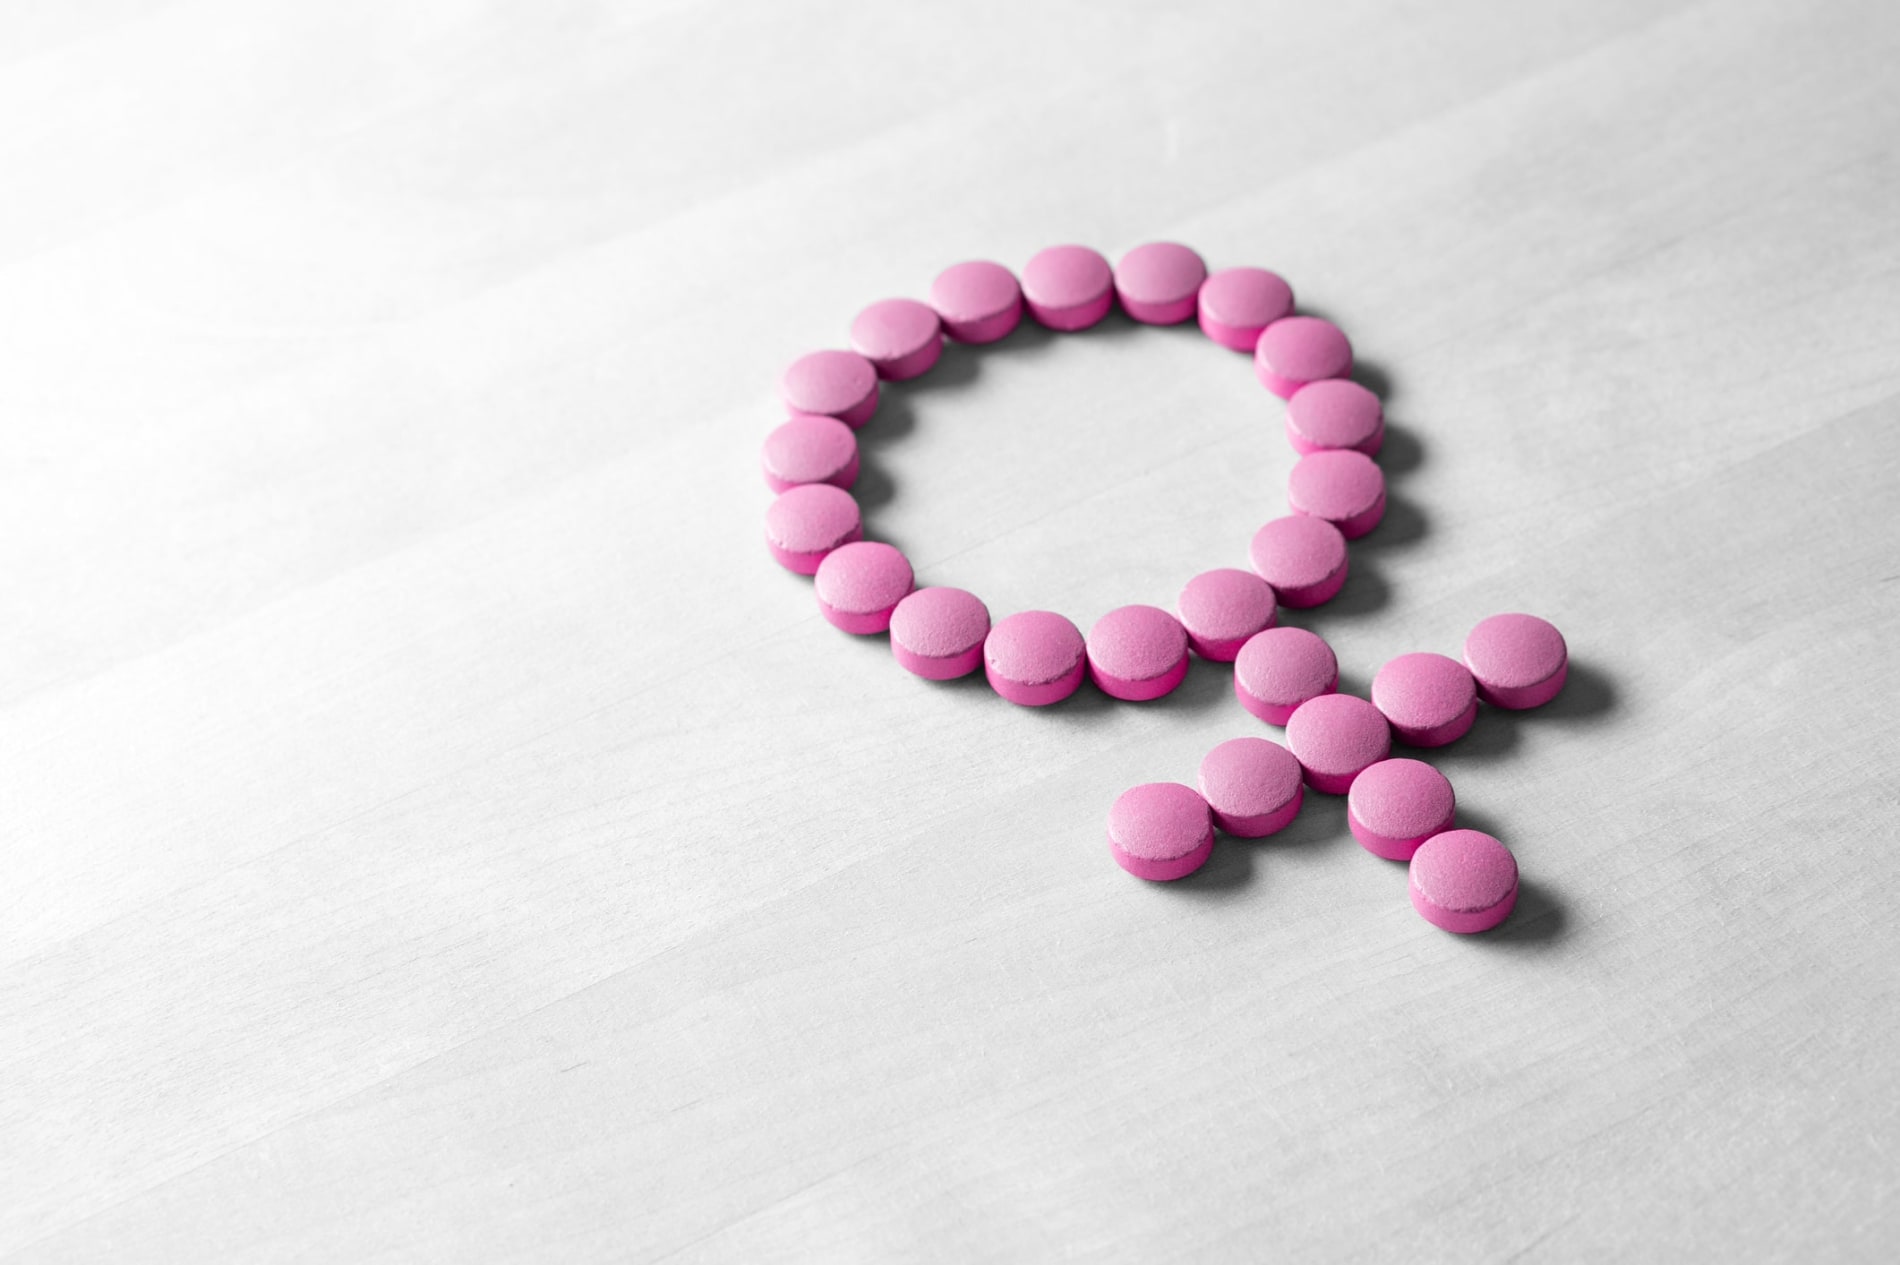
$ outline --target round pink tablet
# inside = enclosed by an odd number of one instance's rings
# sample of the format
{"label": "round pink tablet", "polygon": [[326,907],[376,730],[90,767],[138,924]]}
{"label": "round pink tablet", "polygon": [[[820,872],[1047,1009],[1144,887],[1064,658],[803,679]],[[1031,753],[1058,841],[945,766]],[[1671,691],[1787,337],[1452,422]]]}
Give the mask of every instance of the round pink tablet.
{"label": "round pink tablet", "polygon": [[888,623],[893,653],[898,663],[911,673],[930,680],[947,680],[965,676],[981,666],[984,642],[991,628],[988,610],[979,599],[964,590],[948,587],[927,587],[913,591],[898,603]]}
{"label": "round pink tablet", "polygon": [[1365,850],[1389,860],[1409,860],[1427,838],[1452,828],[1456,799],[1450,783],[1437,769],[1421,761],[1401,758],[1384,760],[1367,768],[1353,781],[1347,797],[1348,828]]}
{"label": "round pink tablet", "polygon": [[850,328],[850,340],[854,349],[872,363],[879,377],[887,380],[900,381],[917,377],[933,366],[940,357],[943,343],[941,321],[934,309],[915,300],[896,298],[873,303],[854,318]]}
{"label": "round pink tablet", "polygon": [[1457,661],[1440,654],[1421,652],[1398,656],[1381,667],[1373,679],[1370,692],[1373,703],[1387,719],[1397,739],[1413,747],[1438,747],[1452,742],[1469,731],[1477,715],[1476,684],[1469,670]]}
{"label": "round pink tablet", "polygon": [[1062,245],[1044,249],[1031,258],[1023,269],[1021,285],[1029,311],[1038,322],[1057,331],[1076,331],[1095,325],[1107,315],[1113,304],[1113,273],[1106,259],[1093,249],[1078,245]]}
{"label": "round pink tablet", "polygon": [[1274,272],[1254,267],[1236,267],[1215,272],[1203,283],[1198,298],[1199,326],[1206,335],[1221,346],[1252,354],[1265,327],[1290,315],[1295,301],[1290,286]]}
{"label": "round pink tablet", "polygon": [[1295,513],[1330,521],[1348,541],[1364,535],[1377,526],[1386,509],[1384,477],[1374,460],[1360,452],[1352,450],[1323,450],[1300,457],[1289,474],[1288,490],[1289,504]]}
{"label": "round pink tablet", "polygon": [[1286,744],[1302,765],[1307,785],[1322,793],[1347,794],[1355,778],[1364,770],[1390,755],[1390,729],[1385,719],[1369,701],[1350,695],[1330,692],[1301,704],[1286,722]]}
{"label": "round pink tablet", "polygon": [[1244,709],[1270,724],[1285,725],[1301,705],[1337,689],[1337,660],[1329,645],[1315,634],[1302,628],[1285,626],[1266,629],[1246,641],[1235,659],[1234,692]]}
{"label": "round pink tablet", "polygon": [[791,412],[832,416],[855,428],[860,427],[873,415],[879,400],[879,384],[876,370],[869,360],[853,352],[826,350],[808,354],[793,362],[783,373],[780,385],[781,397]]}
{"label": "round pink tablet", "polygon": [[1205,756],[1199,767],[1198,786],[1220,829],[1237,838],[1260,838],[1274,833],[1293,822],[1303,802],[1302,771],[1297,759],[1281,745],[1258,737],[1241,737],[1221,743]]}
{"label": "round pink tablet", "polygon": [[1209,661],[1231,662],[1251,636],[1275,625],[1277,617],[1277,597],[1271,585],[1250,572],[1228,567],[1202,573],[1189,580],[1178,597],[1177,609],[1193,650]]}
{"label": "round pink tablet", "polygon": [[1500,924],[1515,906],[1519,885],[1517,865],[1511,852],[1496,838],[1476,830],[1451,830],[1429,837],[1411,857],[1409,880],[1410,898],[1415,910],[1430,923],[1446,930],[1463,934],[1482,932]]}
{"label": "round pink tablet", "polygon": [[1308,383],[1296,390],[1286,406],[1285,435],[1295,450],[1303,454],[1332,449],[1350,449],[1375,457],[1383,445],[1385,430],[1382,405],[1376,393],[1352,380],[1335,378]]}
{"label": "round pink tablet", "polygon": [[985,344],[1001,339],[1017,327],[1023,310],[1022,290],[1014,274],[1000,264],[988,261],[968,261],[951,266],[936,277],[930,289],[930,302],[940,317],[946,335],[965,344]]}
{"label": "round pink tablet", "polygon": [[802,484],[828,483],[848,490],[854,484],[860,469],[858,446],[850,427],[833,417],[811,414],[797,414],[771,432],[762,447],[761,464],[766,482],[777,493]]}
{"label": "round pink tablet", "polygon": [[897,604],[912,591],[914,579],[912,569],[904,555],[894,547],[880,542],[859,541],[842,545],[825,556],[815,572],[815,592],[822,615],[833,625],[848,633],[866,635],[887,631]]}
{"label": "round pink tablet", "polygon": [[1114,270],[1114,285],[1124,311],[1135,321],[1155,325],[1172,325],[1187,321],[1196,315],[1198,292],[1207,275],[1203,259],[1189,247],[1169,242],[1156,242],[1135,247],[1124,255]]}
{"label": "round pink tablet", "polygon": [[1086,653],[1092,677],[1105,694],[1128,701],[1148,701],[1168,694],[1182,682],[1188,669],[1188,634],[1174,615],[1154,606],[1136,604],[1115,608],[1096,621],[1086,637]]}
{"label": "round pink tablet", "polygon": [[1282,398],[1290,398],[1301,387],[1310,382],[1346,376],[1352,365],[1352,350],[1345,334],[1329,321],[1311,316],[1289,316],[1274,322],[1261,334],[1255,348],[1255,374],[1269,391]]}
{"label": "round pink tablet", "polygon": [[1043,706],[1064,700],[1079,688],[1085,673],[1085,642],[1079,630],[1066,618],[1053,612],[1031,611],[1010,615],[992,627],[984,643],[984,661],[987,680],[995,691],[1005,699],[1026,706]]}
{"label": "round pink tablet", "polygon": [[1528,614],[1511,613],[1492,616],[1479,623],[1466,638],[1463,660],[1476,680],[1479,696],[1487,703],[1506,709],[1530,709],[1550,701],[1561,689],[1567,677],[1567,646],[1560,632],[1548,622]]}
{"label": "round pink tablet", "polygon": [[1254,571],[1273,587],[1280,603],[1291,608],[1311,608],[1337,595],[1348,574],[1347,544],[1340,530],[1327,520],[1298,514],[1269,521],[1255,535],[1250,546],[1250,560]]}
{"label": "round pink tablet", "polygon": [[1125,870],[1145,880],[1164,881],[1179,879],[1200,869],[1210,855],[1214,841],[1213,822],[1208,804],[1192,789],[1180,783],[1141,784],[1120,794],[1108,813],[1108,839],[1114,860]]}
{"label": "round pink tablet", "polygon": [[803,575],[814,575],[825,556],[840,546],[862,539],[862,525],[858,505],[850,493],[828,483],[795,485],[779,495],[766,511],[765,532],[769,551],[783,567]]}

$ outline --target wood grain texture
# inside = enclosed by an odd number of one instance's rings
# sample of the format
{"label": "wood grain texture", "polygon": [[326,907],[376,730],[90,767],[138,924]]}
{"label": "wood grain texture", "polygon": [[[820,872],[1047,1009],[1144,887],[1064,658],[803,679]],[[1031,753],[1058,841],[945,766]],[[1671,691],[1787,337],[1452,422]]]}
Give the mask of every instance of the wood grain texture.
{"label": "wood grain texture", "polygon": [[[14,189],[0,216],[0,1258],[11,1260],[1890,1260],[1900,1245],[1900,724],[1900,156],[1900,18],[1884,3],[1258,4],[714,4],[268,5],[187,1],[11,8],[0,20],[0,148]],[[1347,689],[1405,650],[1451,650],[1484,614],[1536,610],[1569,634],[1577,676],[1546,712],[1490,716],[1441,757],[1465,820],[1512,843],[1528,883],[1518,913],[1483,939],[1438,934],[1406,905],[1404,871],[1364,855],[1325,796],[1276,840],[1223,845],[1195,879],[1150,887],[1108,863],[1101,819],[1132,782],[1186,779],[1215,741],[1258,730],[1209,663],[1162,703],[1010,709],[975,681],[933,688],[895,669],[884,641],[837,635],[760,546],[757,444],[776,419],[775,374],[879,296],[921,293],[942,265],[1080,239],[1112,252],[1157,237],[1284,272],[1306,306],[1343,323],[1388,402],[1393,506],[1337,603],[1299,617],[1338,648]],[[1250,532],[1281,509],[1290,454],[1245,361],[1186,331],[1116,321],[1077,338],[1028,330],[893,392],[863,437],[867,522],[933,581],[1088,622],[1124,601],[1166,603],[1194,571],[1243,562]]]}

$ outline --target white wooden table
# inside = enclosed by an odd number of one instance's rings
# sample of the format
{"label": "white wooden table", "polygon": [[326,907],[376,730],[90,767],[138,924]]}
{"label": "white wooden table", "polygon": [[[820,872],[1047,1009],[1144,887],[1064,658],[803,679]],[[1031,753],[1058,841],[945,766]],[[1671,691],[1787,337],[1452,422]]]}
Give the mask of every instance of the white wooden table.
{"label": "white wooden table", "polygon": [[[0,881],[0,1257],[8,1261],[784,1260],[1891,1260],[1900,1240],[1900,726],[1900,17],[1891,5],[1646,2],[1014,5],[179,3],[17,6],[0,19]],[[1519,911],[1488,937],[1442,935],[1408,908],[1403,869],[1365,855],[1326,796],[1274,841],[1223,844],[1194,879],[1146,886],[1112,866],[1100,835],[1108,802],[1135,781],[1185,779],[1215,741],[1255,731],[1216,664],[1146,707],[1084,695],[1044,714],[899,672],[884,641],[838,635],[760,545],[757,443],[777,419],[776,373],[879,296],[921,293],[944,264],[1084,240],[1112,253],[1157,237],[1276,270],[1350,331],[1392,417],[1392,507],[1337,603],[1297,617],[1336,646],[1350,690],[1398,652],[1455,649],[1480,616],[1530,609],[1566,630],[1577,676],[1545,712],[1490,716],[1441,758],[1466,820],[1509,841],[1527,880]],[[1240,359],[1187,330],[1115,321],[1081,337],[1028,331],[894,392],[864,435],[867,524],[934,581],[1088,622],[1122,602],[1167,603],[1191,573],[1243,562],[1251,531],[1285,506],[1281,413]]]}

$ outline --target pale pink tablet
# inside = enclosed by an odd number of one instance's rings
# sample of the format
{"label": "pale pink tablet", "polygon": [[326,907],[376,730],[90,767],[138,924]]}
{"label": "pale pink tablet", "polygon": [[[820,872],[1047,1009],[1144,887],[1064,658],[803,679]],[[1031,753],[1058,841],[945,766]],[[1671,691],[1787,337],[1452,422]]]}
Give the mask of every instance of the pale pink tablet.
{"label": "pale pink tablet", "polygon": [[992,627],[984,643],[984,661],[987,680],[993,689],[1005,699],[1026,706],[1044,706],[1070,697],[1082,683],[1086,668],[1084,639],[1073,623],[1056,612],[1029,611],[1010,615]]}
{"label": "pale pink tablet", "polygon": [[876,370],[869,360],[853,352],[826,350],[808,354],[793,362],[783,373],[780,384],[781,397],[791,412],[832,416],[855,428],[861,427],[874,413],[879,401],[879,384]]}
{"label": "pale pink tablet", "polygon": [[769,551],[782,566],[799,574],[814,575],[825,556],[842,545],[862,539],[862,527],[859,507],[850,493],[827,483],[797,485],[780,494],[766,512],[765,533]]}
{"label": "pale pink tablet", "polygon": [[1270,724],[1285,725],[1300,705],[1336,690],[1338,678],[1336,657],[1326,642],[1315,634],[1299,627],[1284,626],[1266,629],[1246,641],[1235,658],[1234,692],[1244,709]]}
{"label": "pale pink tablet", "polygon": [[1231,662],[1249,637],[1275,625],[1277,618],[1277,598],[1272,586],[1252,573],[1231,567],[1207,571],[1189,580],[1179,595],[1176,608],[1192,649],[1209,661]]}
{"label": "pale pink tablet", "polygon": [[1086,637],[1086,653],[1091,675],[1105,694],[1128,701],[1148,701],[1168,694],[1182,682],[1188,669],[1188,634],[1175,616],[1157,607],[1137,604],[1115,608],[1096,621]]}
{"label": "pale pink tablet", "polygon": [[1017,327],[1023,311],[1022,290],[1014,274],[1000,264],[988,261],[968,261],[951,266],[936,277],[930,289],[930,303],[940,316],[945,334],[965,344],[985,344],[1001,339]]}
{"label": "pale pink tablet", "polygon": [[1455,796],[1449,780],[1431,765],[1414,759],[1386,759],[1367,768],[1352,782],[1347,801],[1348,828],[1365,850],[1389,860],[1409,860],[1425,840],[1452,827],[1455,811]]}
{"label": "pale pink tablet", "polygon": [[1204,281],[1198,296],[1199,327],[1214,342],[1231,349],[1252,354],[1265,327],[1292,314],[1294,298],[1291,288],[1280,276],[1268,270],[1251,267],[1236,267],[1215,272]]}
{"label": "pale pink tablet", "polygon": [[879,301],[866,308],[855,317],[850,328],[850,341],[854,349],[872,364],[881,379],[899,381],[917,377],[935,365],[941,354],[943,342],[941,321],[934,309],[914,300],[897,298]]}
{"label": "pale pink tablet", "polygon": [[1475,627],[1466,639],[1463,658],[1476,681],[1479,696],[1487,703],[1506,709],[1528,709],[1547,703],[1560,691],[1567,677],[1567,646],[1560,632],[1550,623],[1532,615],[1515,613],[1490,616]]}
{"label": "pale pink tablet", "polygon": [[1198,786],[1220,829],[1238,838],[1261,838],[1281,830],[1295,819],[1303,802],[1302,770],[1296,758],[1281,745],[1258,737],[1241,737],[1221,743],[1205,756],[1199,767]]}
{"label": "pale pink tablet", "polygon": [[1136,322],[1157,325],[1173,325],[1192,319],[1196,313],[1198,292],[1207,275],[1203,259],[1189,247],[1169,242],[1156,242],[1136,247],[1125,254],[1114,269],[1114,285],[1124,311]]}
{"label": "pale pink tablet", "polygon": [[991,628],[987,607],[973,595],[959,588],[927,587],[913,591],[897,604],[889,623],[892,652],[898,663],[913,674],[931,680],[947,680],[965,676],[981,666],[984,642]]}
{"label": "pale pink tablet", "polygon": [[1498,839],[1476,830],[1451,830],[1429,837],[1411,857],[1409,881],[1411,904],[1429,923],[1461,935],[1485,931],[1500,924],[1514,908],[1519,888],[1518,869],[1513,855]]}
{"label": "pale pink tablet", "polygon": [[1182,878],[1202,867],[1211,852],[1215,838],[1209,805],[1191,788],[1178,783],[1149,783],[1130,788],[1119,796],[1109,810],[1107,834],[1111,852],[1117,864],[1130,873],[1147,880],[1166,881]]}
{"label": "pale pink tablet", "polygon": [[1368,700],[1349,695],[1330,692],[1300,705],[1286,722],[1286,744],[1302,765],[1307,785],[1323,793],[1346,794],[1359,773],[1390,756],[1390,729],[1384,717]]}
{"label": "pale pink tablet", "polygon": [[1440,654],[1423,652],[1400,655],[1382,666],[1373,679],[1370,692],[1373,703],[1387,719],[1398,740],[1414,747],[1437,747],[1447,744],[1468,733],[1477,715],[1476,683],[1469,670],[1457,661]]}
{"label": "pale pink tablet", "polygon": [[1347,541],[1337,527],[1324,519],[1298,514],[1270,521],[1257,531],[1250,545],[1250,560],[1254,571],[1272,586],[1280,604],[1292,608],[1310,608],[1323,603],[1337,594],[1345,582],[1348,571]]}
{"label": "pale pink tablet", "polygon": [[860,541],[844,544],[826,555],[815,572],[815,592],[821,612],[830,623],[848,633],[867,635],[887,631],[897,604],[912,591],[914,579],[911,566],[903,554],[893,546],[879,542]]}
{"label": "pale pink tablet", "polygon": [[1263,331],[1255,347],[1255,375],[1270,392],[1284,399],[1293,396],[1299,388],[1310,382],[1346,376],[1352,365],[1352,350],[1345,334],[1329,321],[1311,316],[1289,316],[1274,322]]}
{"label": "pale pink tablet", "polygon": [[1331,522],[1348,541],[1370,532],[1382,518],[1386,507],[1384,476],[1375,462],[1361,452],[1350,450],[1323,450],[1300,457],[1289,474],[1288,501],[1295,513]]}
{"label": "pale pink tablet", "polygon": [[761,464],[766,483],[777,493],[802,484],[827,483],[849,490],[859,474],[860,464],[857,442],[850,427],[833,417],[812,414],[796,414],[769,434],[761,452]]}
{"label": "pale pink tablet", "polygon": [[1057,331],[1076,331],[1092,326],[1106,317],[1113,304],[1113,274],[1107,260],[1093,249],[1078,245],[1063,245],[1044,249],[1031,258],[1022,271],[1021,285],[1029,311],[1038,322]]}
{"label": "pale pink tablet", "polygon": [[1336,378],[1308,383],[1295,391],[1286,408],[1285,431],[1292,448],[1303,454],[1332,449],[1350,449],[1375,457],[1383,445],[1385,430],[1381,400],[1373,391],[1348,379]]}

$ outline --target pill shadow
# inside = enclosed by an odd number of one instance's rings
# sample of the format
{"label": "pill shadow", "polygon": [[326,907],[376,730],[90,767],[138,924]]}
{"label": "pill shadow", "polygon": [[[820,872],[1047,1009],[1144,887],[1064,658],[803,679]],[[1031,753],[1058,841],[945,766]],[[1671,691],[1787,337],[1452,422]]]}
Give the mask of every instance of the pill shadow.
{"label": "pill shadow", "polygon": [[1562,901],[1554,891],[1540,882],[1520,878],[1517,902],[1511,913],[1502,924],[1488,931],[1469,938],[1488,951],[1541,951],[1556,945],[1569,934],[1569,919]]}
{"label": "pill shadow", "polygon": [[[1281,830],[1264,838],[1234,842],[1248,844],[1257,849],[1278,853],[1307,850],[1323,846],[1335,846],[1350,836],[1347,822],[1345,797],[1319,793],[1306,786],[1303,790],[1302,805],[1294,820]],[[1266,736],[1281,742],[1278,731],[1271,731]]]}
{"label": "pill shadow", "polygon": [[1385,510],[1378,525],[1365,535],[1350,543],[1354,565],[1365,558],[1388,550],[1412,545],[1425,537],[1429,530],[1428,520],[1418,506],[1402,493],[1394,491],[1388,486]]}
{"label": "pill shadow", "polygon": [[1424,464],[1424,447],[1414,431],[1387,419],[1385,438],[1376,459],[1388,476],[1408,474]]}
{"label": "pill shadow", "polygon": [[1207,862],[1194,873],[1164,885],[1169,893],[1196,899],[1221,898],[1231,896],[1253,886],[1255,879],[1256,859],[1248,841],[1217,835],[1215,844]]}

